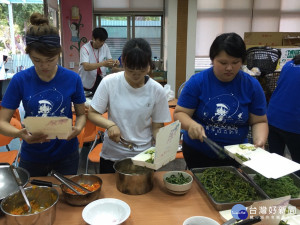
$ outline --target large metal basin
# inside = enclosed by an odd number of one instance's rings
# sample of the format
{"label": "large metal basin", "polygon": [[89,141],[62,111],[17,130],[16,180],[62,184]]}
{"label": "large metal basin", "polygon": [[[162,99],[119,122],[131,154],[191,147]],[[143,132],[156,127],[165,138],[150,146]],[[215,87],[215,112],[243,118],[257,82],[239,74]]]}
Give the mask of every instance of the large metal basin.
{"label": "large metal basin", "polygon": [[47,187],[39,187],[36,186],[32,187],[28,187],[24,189],[27,196],[30,202],[35,200],[36,204],[43,209],[38,212],[27,213],[23,215],[16,215],[12,214],[12,211],[17,208],[24,206],[25,202],[22,195],[20,191],[18,191],[10,195],[3,199],[1,203],[1,209],[5,215],[6,219],[6,225],[36,225],[40,224],[47,225],[51,225],[54,223],[56,215],[56,205],[58,201],[59,197],[58,191],[56,189]]}
{"label": "large metal basin", "polygon": [[133,164],[131,158],[128,158],[115,162],[114,167],[116,174],[116,186],[119,191],[125,194],[133,195],[137,195],[144,194],[152,190],[153,186],[153,182],[154,170],[145,167],[137,166]]}

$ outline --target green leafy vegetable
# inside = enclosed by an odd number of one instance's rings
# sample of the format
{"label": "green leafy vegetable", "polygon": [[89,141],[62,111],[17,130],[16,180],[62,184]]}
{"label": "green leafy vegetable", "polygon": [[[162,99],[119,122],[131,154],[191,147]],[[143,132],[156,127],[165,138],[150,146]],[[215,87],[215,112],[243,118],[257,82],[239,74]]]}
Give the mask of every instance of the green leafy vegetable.
{"label": "green leafy vegetable", "polygon": [[176,174],[178,175],[174,175],[174,174],[168,177],[166,177],[166,181],[173,184],[183,184],[188,183],[192,180],[191,179],[190,177],[183,177],[185,176],[181,173]]}
{"label": "green leafy vegetable", "polygon": [[282,219],[279,224],[280,225],[290,225],[288,223],[283,221]]}
{"label": "green leafy vegetable", "polygon": [[237,153],[235,153],[236,156],[244,162],[248,161],[249,159],[244,156]]}
{"label": "green leafy vegetable", "polygon": [[269,197],[274,198],[282,197],[284,196],[291,195],[292,198],[298,198],[300,193],[300,187],[297,187],[294,182],[292,178],[288,175],[277,179],[267,178],[259,174],[256,174],[253,179],[262,189]]}
{"label": "green leafy vegetable", "polygon": [[241,144],[238,146],[242,149],[245,149],[255,151],[256,149],[254,146],[250,145]]}
{"label": "green leafy vegetable", "polygon": [[154,163],[155,152],[156,151],[152,149],[147,151],[146,150],[145,154],[150,154],[151,156],[151,158],[145,161],[149,163]]}
{"label": "green leafy vegetable", "polygon": [[255,188],[248,183],[244,179],[233,172],[225,169],[217,168],[209,168],[200,173],[195,173],[195,175],[201,182],[205,188],[215,201],[220,202],[240,202],[245,201],[260,200],[262,199],[258,194]]}

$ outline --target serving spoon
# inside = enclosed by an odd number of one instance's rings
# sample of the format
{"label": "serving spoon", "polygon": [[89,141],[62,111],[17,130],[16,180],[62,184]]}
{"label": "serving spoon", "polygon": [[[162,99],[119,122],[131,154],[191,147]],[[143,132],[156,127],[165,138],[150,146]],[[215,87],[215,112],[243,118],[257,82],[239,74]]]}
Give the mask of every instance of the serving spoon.
{"label": "serving spoon", "polygon": [[11,166],[10,167],[10,168],[15,179],[17,184],[18,184],[19,190],[20,190],[23,197],[27,206],[28,206],[28,213],[31,213],[32,209],[29,201],[27,197],[24,189],[22,185],[23,185],[19,175],[15,167]]}

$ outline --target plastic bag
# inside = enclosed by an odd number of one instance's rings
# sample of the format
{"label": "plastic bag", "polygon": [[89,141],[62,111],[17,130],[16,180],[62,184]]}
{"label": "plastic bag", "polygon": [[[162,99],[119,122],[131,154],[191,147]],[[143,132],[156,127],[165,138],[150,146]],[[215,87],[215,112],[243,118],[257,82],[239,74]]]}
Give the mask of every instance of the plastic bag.
{"label": "plastic bag", "polygon": [[171,90],[171,86],[169,84],[165,84],[167,85],[164,85],[164,89],[167,95],[167,97],[168,101],[173,100],[175,97],[175,92]]}
{"label": "plastic bag", "polygon": [[261,74],[261,72],[259,68],[255,67],[253,67],[250,71],[246,65],[243,65],[242,68],[242,70],[252,76],[260,76]]}

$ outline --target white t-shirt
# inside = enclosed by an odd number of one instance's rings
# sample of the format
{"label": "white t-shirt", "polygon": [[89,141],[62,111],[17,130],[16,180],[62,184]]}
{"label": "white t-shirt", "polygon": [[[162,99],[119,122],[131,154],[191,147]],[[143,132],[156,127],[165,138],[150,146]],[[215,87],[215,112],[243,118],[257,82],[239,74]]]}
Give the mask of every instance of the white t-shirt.
{"label": "white t-shirt", "polygon": [[[84,88],[91,89],[96,81],[97,69],[90,71],[85,71],[82,65],[82,63],[86,62],[89,63],[95,63],[104,61],[112,58],[110,51],[107,45],[107,44],[104,43],[102,47],[98,49],[94,49],[91,44],[91,40],[89,42],[83,45],[80,50],[80,57],[79,74],[82,80],[82,81]],[[106,76],[106,67],[101,67],[102,76]]]}
{"label": "white t-shirt", "polygon": [[104,141],[101,153],[101,157],[113,161],[119,160],[128,157],[132,157],[152,146],[151,145],[152,137],[152,122],[159,123],[170,122],[171,118],[166,93],[161,85],[150,77],[144,86],[140,88],[134,88],[129,85],[124,76],[124,71],[122,71],[105,77],[98,87],[92,100],[91,105],[95,110],[102,114],[108,110],[108,119],[113,121],[119,127],[123,138],[138,145],[133,151],[125,147],[121,143],[116,143],[110,140],[106,131],[104,137]]}

